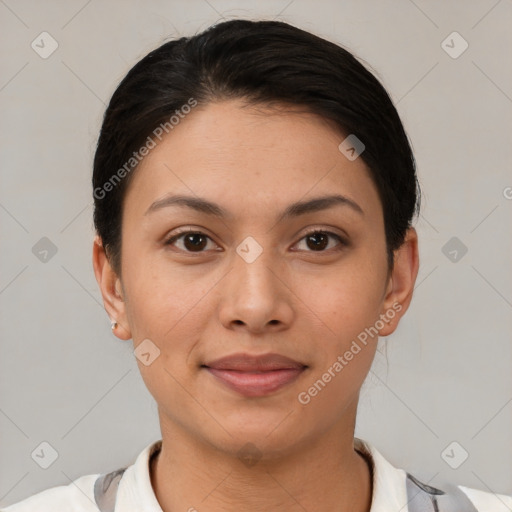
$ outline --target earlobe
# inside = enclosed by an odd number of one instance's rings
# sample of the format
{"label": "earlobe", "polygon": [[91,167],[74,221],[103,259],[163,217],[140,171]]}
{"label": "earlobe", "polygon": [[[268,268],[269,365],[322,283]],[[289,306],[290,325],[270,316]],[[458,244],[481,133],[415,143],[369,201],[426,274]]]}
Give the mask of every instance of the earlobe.
{"label": "earlobe", "polygon": [[387,320],[383,328],[379,330],[379,336],[387,336],[395,331],[401,318],[407,310],[411,301],[417,276],[419,265],[418,240],[417,234],[415,228],[408,228],[403,244],[394,252],[394,267],[388,281],[381,316],[385,315]]}
{"label": "earlobe", "polygon": [[116,327],[112,329],[113,333],[118,337],[124,340],[131,339],[131,332],[128,325],[124,298],[119,288],[122,288],[120,280],[112,268],[106,254],[100,237],[96,234],[93,244],[93,265],[95,276],[101,291],[105,309],[109,317],[112,324],[116,322]]}

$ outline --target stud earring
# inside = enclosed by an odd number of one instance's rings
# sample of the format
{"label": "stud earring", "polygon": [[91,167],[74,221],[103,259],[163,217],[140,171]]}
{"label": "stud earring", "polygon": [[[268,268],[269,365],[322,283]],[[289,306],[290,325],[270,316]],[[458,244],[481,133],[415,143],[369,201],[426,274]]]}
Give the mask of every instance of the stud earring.
{"label": "stud earring", "polygon": [[113,330],[115,330],[117,328],[118,324],[116,321],[112,321],[111,324],[112,331]]}

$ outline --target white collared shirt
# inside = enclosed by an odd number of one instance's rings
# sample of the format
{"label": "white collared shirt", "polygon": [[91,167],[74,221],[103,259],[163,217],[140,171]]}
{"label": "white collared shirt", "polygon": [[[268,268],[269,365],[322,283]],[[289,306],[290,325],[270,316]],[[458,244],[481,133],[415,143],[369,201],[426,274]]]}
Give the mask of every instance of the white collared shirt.
{"label": "white collared shirt", "polygon": [[[8,507],[1,510],[0,512],[101,512],[95,500],[94,485],[100,474],[90,474],[78,478],[70,484],[49,488]],[[373,464],[373,494],[370,512],[409,512],[407,486],[407,472],[390,464],[375,447],[366,441],[354,438],[354,447],[365,455]],[[153,490],[150,479],[149,466],[150,457],[161,448],[161,439],[145,447],[133,463],[126,468],[118,484],[114,512],[162,512]],[[456,486],[468,497],[477,512],[512,512],[512,496],[487,492],[461,486]],[[197,504],[197,510],[202,508]],[[193,511],[194,504],[190,504]]]}

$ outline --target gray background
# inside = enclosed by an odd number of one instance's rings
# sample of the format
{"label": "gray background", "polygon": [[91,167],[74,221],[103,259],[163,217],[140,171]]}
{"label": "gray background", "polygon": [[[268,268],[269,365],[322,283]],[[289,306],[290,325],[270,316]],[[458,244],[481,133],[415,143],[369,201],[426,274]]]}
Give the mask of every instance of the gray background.
{"label": "gray background", "polygon": [[[373,443],[391,462],[436,487],[450,482],[496,492],[512,494],[512,347],[511,198],[512,69],[510,63],[512,8],[511,0],[445,1],[396,0],[352,1],[227,1],[223,0],[159,1],[28,1],[0,0],[2,73],[0,81],[1,122],[0,257],[0,507],[52,486],[66,484],[81,475],[109,471],[130,463],[143,447],[160,437],[156,406],[141,380],[129,343],[113,337],[91,266],[92,222],[91,160],[105,105],[120,79],[137,60],[168,38],[195,33],[224,17],[279,18],[344,45],[372,66],[396,103],[414,147],[423,191],[423,212],[416,225],[420,235],[421,265],[413,304],[395,334],[384,341],[362,392],[356,435]],[[47,469],[42,469],[30,455],[45,440],[58,452],[58,459]],[[59,43],[56,51],[44,60],[30,45],[45,30]],[[441,44],[455,30],[470,44],[467,50],[454,59]],[[49,238],[58,251],[42,257],[43,237]],[[461,39],[445,42],[459,52]],[[470,454],[462,465],[463,449]]]}

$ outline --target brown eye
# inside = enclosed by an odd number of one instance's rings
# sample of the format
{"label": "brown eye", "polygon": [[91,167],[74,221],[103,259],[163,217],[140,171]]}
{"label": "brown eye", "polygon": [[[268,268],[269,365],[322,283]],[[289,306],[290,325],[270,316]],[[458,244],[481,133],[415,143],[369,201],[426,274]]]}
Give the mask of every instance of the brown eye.
{"label": "brown eye", "polygon": [[319,233],[314,233],[306,237],[308,247],[313,250],[323,250],[328,245],[329,239],[328,235],[324,233],[318,232]]}
{"label": "brown eye", "polygon": [[[311,232],[301,239],[301,243],[304,240],[308,249],[307,252],[328,252],[324,249],[329,249],[333,248],[335,249],[339,249],[346,245],[347,245],[342,237],[334,233],[326,231],[318,230]],[[335,239],[338,243],[330,246],[329,245],[331,239]]]}
{"label": "brown eye", "polygon": [[177,248],[186,252],[204,252],[205,247],[207,247],[210,238],[206,235],[204,233],[192,231],[187,231],[187,232],[176,235],[170,238],[166,243],[166,245],[175,245]]}

